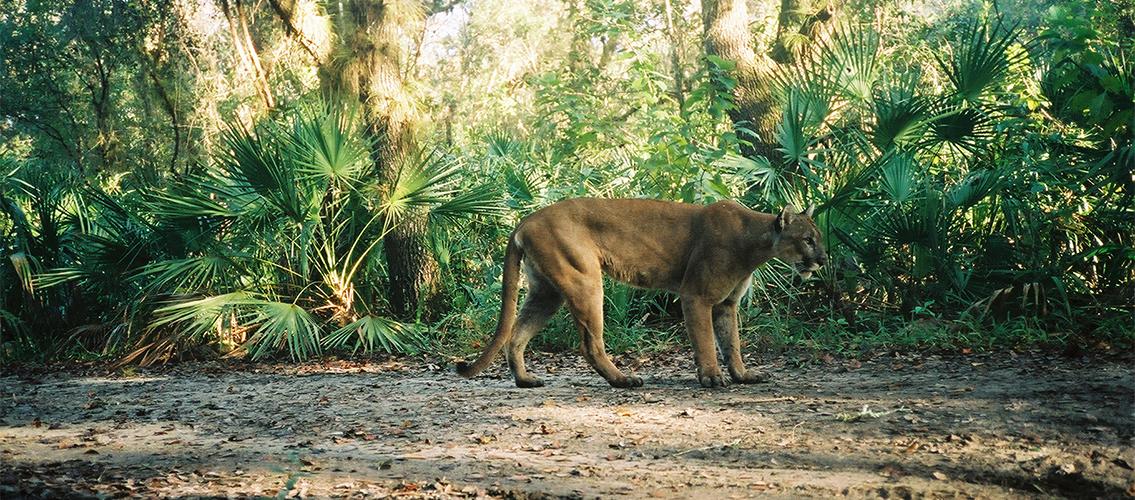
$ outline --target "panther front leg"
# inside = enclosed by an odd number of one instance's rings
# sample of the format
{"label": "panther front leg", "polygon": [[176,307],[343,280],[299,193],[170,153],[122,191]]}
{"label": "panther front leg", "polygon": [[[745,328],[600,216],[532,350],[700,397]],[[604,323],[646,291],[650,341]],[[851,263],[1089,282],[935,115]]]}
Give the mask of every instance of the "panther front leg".
{"label": "panther front leg", "polygon": [[697,367],[697,375],[699,383],[704,387],[723,387],[728,385],[728,381],[723,377],[718,361],[712,333],[712,306],[708,303],[695,297],[682,297],[683,316],[688,335],[693,346],[694,356]]}
{"label": "panther front leg", "polygon": [[745,281],[723,302],[713,307],[713,327],[717,342],[726,361],[729,373],[734,382],[746,384],[766,382],[768,378],[766,374],[757,370],[747,370],[742,359],[740,351],[740,342],[737,316],[739,299],[748,288],[748,280]]}

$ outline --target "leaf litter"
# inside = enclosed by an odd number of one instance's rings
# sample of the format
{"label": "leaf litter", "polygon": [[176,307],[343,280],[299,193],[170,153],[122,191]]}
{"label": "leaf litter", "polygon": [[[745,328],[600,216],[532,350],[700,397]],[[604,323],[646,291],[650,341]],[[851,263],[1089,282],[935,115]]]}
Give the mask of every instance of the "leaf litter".
{"label": "leaf litter", "polygon": [[480,378],[467,381],[438,368],[440,360],[328,361],[298,365],[266,365],[191,363],[119,377],[63,371],[0,374],[0,497],[195,497],[210,496],[453,498],[532,497],[746,497],[758,493],[793,497],[866,496],[942,496],[997,497],[1035,494],[1112,497],[1135,494],[1132,414],[1135,392],[1129,359],[1073,359],[1036,354],[1001,356],[971,353],[965,356],[909,355],[817,363],[778,359],[760,367],[772,375],[772,383],[704,391],[694,382],[688,355],[670,355],[645,363],[646,387],[636,390],[611,389],[575,355],[552,356],[544,360],[545,388],[517,390],[501,365]]}

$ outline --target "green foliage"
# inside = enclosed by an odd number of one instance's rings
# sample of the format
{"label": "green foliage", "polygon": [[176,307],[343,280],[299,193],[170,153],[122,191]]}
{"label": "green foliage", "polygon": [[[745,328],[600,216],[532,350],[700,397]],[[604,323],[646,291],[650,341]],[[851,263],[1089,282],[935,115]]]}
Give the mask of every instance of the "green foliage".
{"label": "green foliage", "polygon": [[[838,265],[824,271],[826,287],[856,290],[857,312],[863,321],[870,303],[897,307],[917,321],[933,309],[972,318],[1011,317],[1021,313],[1041,318],[1034,328],[1070,328],[1106,318],[1095,307],[1120,311],[1129,306],[1133,274],[1130,258],[1084,259],[1088,255],[1130,247],[1131,221],[1118,224],[1117,214],[1132,215],[1130,201],[1115,199],[1116,191],[1128,191],[1129,176],[1100,165],[1126,155],[1123,144],[1111,152],[1053,148],[1046,118],[1017,105],[1022,96],[1008,93],[1010,70],[1033,71],[1018,43],[1019,33],[996,22],[966,24],[940,53],[938,68],[952,85],[935,93],[920,82],[924,74],[901,63],[892,66],[866,28],[842,29],[812,57],[782,71],[780,78],[785,114],[776,136],[780,157],[774,162],[741,163],[764,202],[795,202],[799,198],[821,200],[819,222],[829,234],[830,252]],[[1076,234],[1085,226],[1108,227],[1090,242]],[[1101,287],[1115,294],[1105,298],[1091,292]],[[1066,113],[1055,106],[1048,113]],[[1112,280],[1100,281],[1102,271]]]}
{"label": "green foliage", "polygon": [[424,152],[413,159],[390,187],[375,183],[375,169],[354,114],[324,105],[298,111],[289,119],[262,123],[255,132],[232,129],[225,138],[227,146],[216,165],[159,191],[129,191],[115,197],[96,189],[85,190],[91,216],[75,236],[79,240],[72,261],[40,275],[39,284],[56,288],[68,285],[110,297],[130,298],[120,306],[104,303],[129,333],[120,346],[135,345],[132,358],[149,363],[194,345],[233,342],[255,359],[282,351],[299,360],[321,353],[324,347],[411,352],[419,343],[413,328],[383,318],[383,297],[376,293],[385,274],[377,257],[382,239],[399,222],[408,206],[430,210],[431,220],[451,224],[469,214],[497,214],[494,191],[478,186],[461,193],[457,191],[458,170],[444,154]]}
{"label": "green foliage", "polygon": [[[671,19],[656,1],[590,0],[576,3],[518,1],[459,3],[431,15],[425,37],[402,36],[415,60],[404,76],[432,124],[391,184],[380,183],[371,138],[350,106],[306,104],[316,92],[329,18],[319,2],[297,1],[296,35],[261,4],[244,6],[279,109],[260,109],[244,56],[225,29],[202,29],[225,21],[217,12],[125,2],[0,2],[0,19],[0,241],[0,357],[121,356],[144,363],[213,349],[302,359],[330,352],[460,350],[484,339],[497,323],[504,242],[521,217],[560,199],[579,196],[644,197],[704,203],[730,198],[765,212],[814,202],[832,262],[810,283],[793,282],[790,269],[777,261],[758,270],[743,315],[745,336],[754,343],[855,352],[875,348],[995,348],[1076,343],[1133,344],[1130,312],[1135,291],[1133,95],[1129,6],[1066,0],[1001,16],[990,3],[903,4],[851,3],[816,41],[802,33],[783,38],[795,62],[769,65],[776,102],[771,137],[758,137],[748,122],[731,123],[740,78],[736,62],[704,53],[703,21],[691,5],[673,1]],[[409,212],[427,212],[428,248],[441,266],[444,304],[434,304],[437,322],[402,324],[387,317],[383,239]],[[684,337],[674,296],[606,283],[607,338],[612,351],[664,348]],[[561,313],[534,347],[572,349],[579,343],[570,317]],[[757,40],[771,39],[773,25],[752,25]]]}

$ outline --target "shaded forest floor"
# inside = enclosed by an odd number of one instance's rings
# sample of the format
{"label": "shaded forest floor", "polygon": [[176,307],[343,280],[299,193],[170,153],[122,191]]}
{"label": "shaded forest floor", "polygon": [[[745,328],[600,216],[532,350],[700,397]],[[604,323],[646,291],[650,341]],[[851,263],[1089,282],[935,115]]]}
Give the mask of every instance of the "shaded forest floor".
{"label": "shaded forest floor", "polygon": [[858,360],[824,360],[799,366],[782,358],[767,360],[773,383],[708,390],[696,385],[689,353],[618,361],[645,378],[646,386],[632,391],[609,388],[577,355],[531,354],[535,373],[544,375],[546,388],[516,389],[501,363],[477,380],[461,380],[445,367],[414,360],[267,365],[188,363],[124,377],[26,371],[0,376],[0,497],[47,496],[253,496],[257,495],[439,497],[748,497],[753,495],[883,497],[1125,496],[1135,494],[1135,388],[1130,359],[1071,359],[1046,355],[916,356],[894,355]]}

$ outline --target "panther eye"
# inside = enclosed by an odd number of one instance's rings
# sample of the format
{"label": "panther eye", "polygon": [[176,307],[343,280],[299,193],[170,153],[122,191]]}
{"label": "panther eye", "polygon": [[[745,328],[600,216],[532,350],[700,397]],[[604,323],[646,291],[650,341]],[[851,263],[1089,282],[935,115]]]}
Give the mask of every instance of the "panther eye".
{"label": "panther eye", "polygon": [[804,241],[810,246],[815,246],[815,241],[812,237],[808,236],[810,237],[806,237]]}

